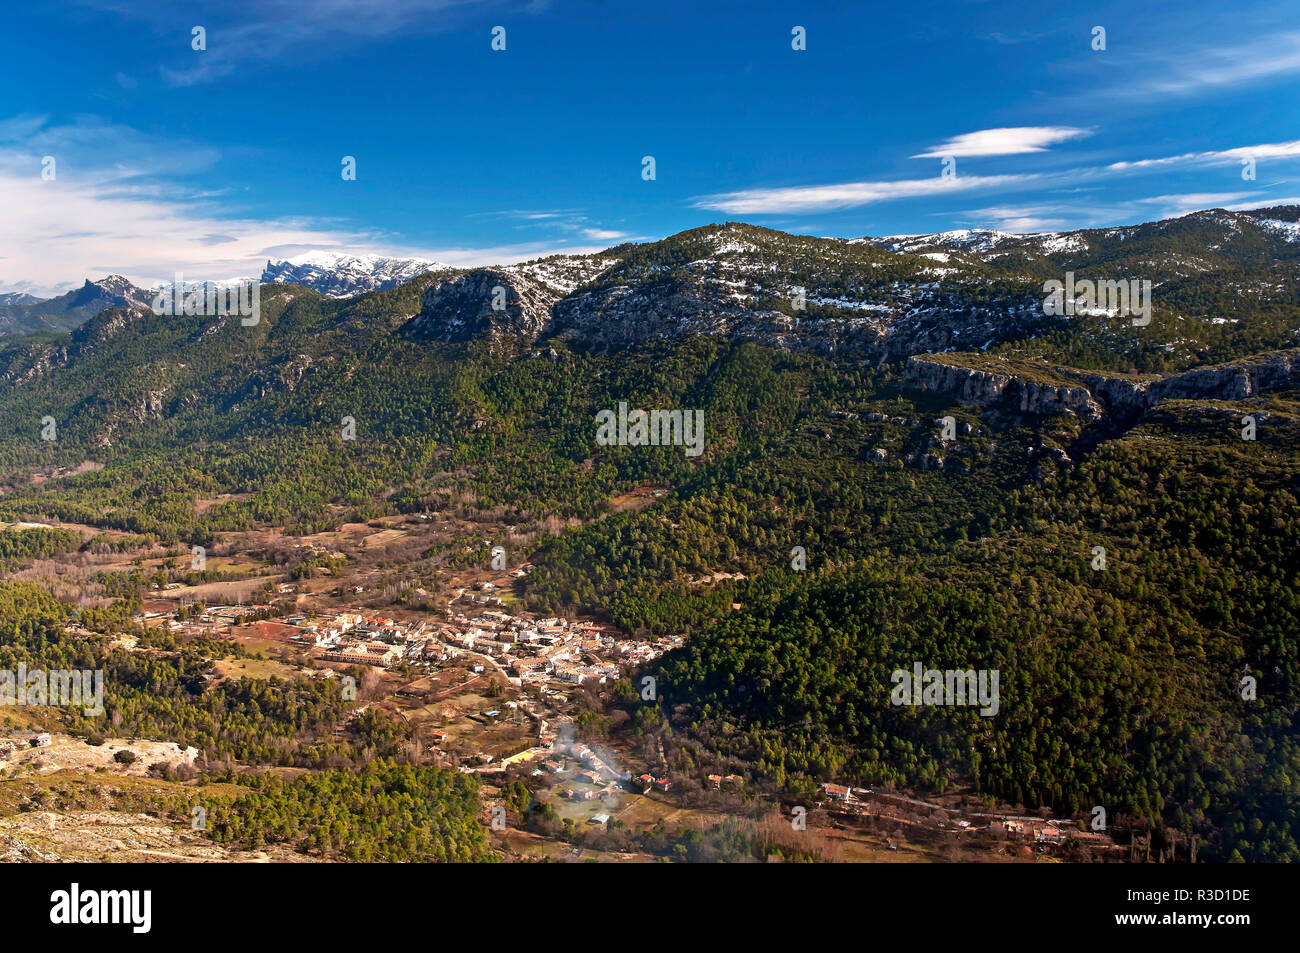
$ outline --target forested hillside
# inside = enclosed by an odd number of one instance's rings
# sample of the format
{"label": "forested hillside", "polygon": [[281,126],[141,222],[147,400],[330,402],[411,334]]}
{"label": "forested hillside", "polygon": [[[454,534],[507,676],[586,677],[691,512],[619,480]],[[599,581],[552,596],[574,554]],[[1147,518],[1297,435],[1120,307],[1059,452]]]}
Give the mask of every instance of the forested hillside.
{"label": "forested hillside", "polygon": [[[674,722],[773,776],[849,777],[865,784],[895,783],[941,790],[958,783],[1007,801],[1084,813],[1096,804],[1130,819],[1160,820],[1176,830],[1207,835],[1218,859],[1295,859],[1297,834],[1297,628],[1300,624],[1300,469],[1290,444],[1300,433],[1300,406],[1293,400],[1272,405],[1270,442],[1251,445],[1225,427],[1208,426],[1198,406],[1173,407],[1057,479],[1012,491],[990,514],[987,527],[945,550],[900,558],[892,548],[804,584],[787,577],[749,588],[747,609],[706,628],[654,670]],[[899,708],[889,705],[890,672],[918,661],[933,668],[999,669],[1002,705],[996,718],[982,718],[972,709]],[[1243,700],[1238,680],[1246,674],[1258,679],[1258,699]],[[1092,569],[1094,546],[1106,547],[1106,570]]]}
{"label": "forested hillside", "polygon": [[[1102,804],[1113,817],[1203,837],[1215,860],[1298,858],[1297,633],[1300,629],[1300,391],[1288,373],[1117,412],[1087,372],[1170,374],[1269,351],[1292,368],[1299,317],[1293,244],[1239,214],[1179,224],[1084,236],[1061,251],[1024,250],[1019,268],[981,251],[943,268],[919,254],[732,225],[695,230],[655,244],[612,248],[597,262],[542,263],[494,272],[516,297],[499,313],[464,275],[422,275],[395,289],[335,300],[294,285],[265,286],[258,326],[223,317],[162,317],[132,306],[105,310],[69,336],[0,347],[0,519],[123,530],[150,541],[207,545],[253,525],[303,534],[387,514],[449,511],[469,521],[487,514],[539,539],[519,597],[537,612],[591,615],[624,631],[687,635],[685,646],[652,666],[671,729],[750,764],[754,777],[778,787],[811,779],[949,789],[1075,813]],[[345,770],[397,754],[406,738],[395,723],[363,718],[335,737],[345,705],[325,681],[225,681],[207,691],[198,648],[161,640],[147,657],[65,631],[71,620],[99,633],[130,630],[131,599],[80,614],[26,583],[0,589],[0,666],[107,667],[113,729],[175,738],[214,761]],[[482,844],[410,802],[424,795],[467,804],[470,793],[446,779],[386,765],[352,781],[342,775],[263,785],[218,837],[245,846],[275,841],[332,854],[350,833],[326,803],[393,805],[413,826],[401,844],[357,846],[354,859],[476,856]],[[1041,281],[1067,268],[1125,277],[1154,268],[1163,290],[1148,328],[1107,317],[1045,318]],[[1000,713],[890,705],[890,672],[913,666],[1000,671]],[[601,446],[595,439],[597,413],[627,406],[703,411],[706,442],[698,458],[675,446]],[[958,369],[1000,361],[1053,398],[1007,406],[917,384],[902,358],[929,351]],[[79,545],[56,528],[0,529],[0,565],[8,571]],[[308,838],[287,819],[310,816],[329,833]],[[1198,264],[1195,250],[1222,240],[1225,228],[1239,237]],[[1070,406],[1068,389],[1088,386],[1100,401]],[[626,509],[613,500],[639,491],[651,503]],[[477,321],[474,334],[442,333],[460,319]],[[1259,695],[1244,700],[1238,682],[1255,677]],[[412,567],[433,574],[433,553]],[[802,287],[808,310],[790,304]]]}

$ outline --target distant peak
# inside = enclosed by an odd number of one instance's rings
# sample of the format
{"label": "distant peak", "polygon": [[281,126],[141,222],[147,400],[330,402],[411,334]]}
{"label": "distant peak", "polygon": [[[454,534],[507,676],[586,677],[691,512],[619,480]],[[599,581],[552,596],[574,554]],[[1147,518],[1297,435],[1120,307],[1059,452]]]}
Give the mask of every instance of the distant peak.
{"label": "distant peak", "polygon": [[97,280],[86,279],[85,286],[93,286],[103,288],[122,289],[134,287],[131,281],[123,276],[115,274],[110,274],[101,279]]}
{"label": "distant peak", "polygon": [[427,272],[449,270],[451,266],[429,259],[386,257],[368,254],[358,255],[332,251],[314,250],[277,262],[269,261],[260,279],[265,283],[291,283],[303,285],[329,297],[344,297],[356,294],[395,287]]}

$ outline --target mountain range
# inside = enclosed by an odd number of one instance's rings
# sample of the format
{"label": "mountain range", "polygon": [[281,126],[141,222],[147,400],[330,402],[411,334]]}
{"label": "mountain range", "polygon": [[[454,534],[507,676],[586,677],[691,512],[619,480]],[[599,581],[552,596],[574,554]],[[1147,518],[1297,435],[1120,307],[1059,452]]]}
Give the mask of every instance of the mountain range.
{"label": "mountain range", "polygon": [[13,336],[42,331],[51,332],[69,332],[104,310],[115,307],[149,307],[151,295],[121,276],[110,275],[97,281],[87,279],[83,286],[56,297],[45,299],[22,293],[0,294],[0,336]]}
{"label": "mountain range", "polygon": [[[1300,269],[1300,206],[1287,206],[1244,212],[1211,210],[1134,226],[1024,235],[987,230],[843,240],[797,236],[739,223],[691,229],[658,242],[618,246],[593,255],[561,255],[517,265],[464,269],[422,259],[311,253],[266,265],[261,282],[299,285],[335,299],[391,288],[431,274],[417,318],[403,333],[429,340],[566,338],[588,348],[610,350],[643,340],[702,333],[824,353],[858,353],[874,360],[897,360],[916,353],[984,349],[1031,338],[1044,330],[1066,331],[1076,349],[1116,352],[1135,369],[1176,367],[1249,350],[1242,338],[1258,338],[1256,350],[1295,344],[1294,330],[1267,320],[1276,303],[1295,300]],[[1068,272],[1081,278],[1153,280],[1157,330],[1139,336],[1123,331],[1124,319],[1075,335],[1043,314],[1041,284]],[[48,300],[13,294],[0,298],[0,334],[71,330],[106,308],[145,305],[150,295],[116,275]],[[1265,321],[1245,329],[1236,315],[1244,308]],[[493,288],[503,288],[504,300],[493,301]]]}
{"label": "mountain range", "polygon": [[[706,340],[881,369],[909,387],[1008,417],[1059,414],[1127,429],[1164,399],[1247,398],[1293,386],[1300,321],[1300,208],[1290,206],[1246,212],[1212,210],[1135,226],[1036,236],[979,231],[847,240],[797,236],[737,222],[696,228],[653,243],[619,245],[597,254],[559,255],[501,267],[450,268],[425,261],[309,255],[267,269],[279,279],[263,284],[260,330],[231,329],[228,317],[197,315],[183,320],[150,312],[149,293],[114,275],[43,303],[9,297],[10,326],[34,322],[48,333],[0,346],[0,408],[41,403],[66,415],[65,430],[86,451],[149,439],[158,420],[199,437],[231,410],[303,418],[331,387],[353,393],[362,369],[383,371],[415,349],[421,357],[469,347],[501,361],[542,354],[614,359],[629,353],[669,360],[672,352]],[[1062,317],[1044,313],[1043,282],[1071,272],[1082,278],[1152,281],[1153,316],[1147,327],[1105,311]],[[370,283],[394,286],[344,296],[339,289]],[[14,416],[19,453],[31,456],[20,420]]]}
{"label": "mountain range", "polygon": [[276,262],[268,261],[260,279],[264,283],[284,283],[299,284],[331,297],[344,297],[360,293],[391,288],[424,273],[450,270],[451,266],[420,258],[396,258],[367,255],[358,256],[326,252],[310,252],[293,258]]}
{"label": "mountain range", "polygon": [[[902,370],[907,384],[992,410],[1034,413],[1070,412],[1092,421],[1108,416],[1130,423],[1166,395],[1239,397],[1288,386],[1296,363],[1284,354],[1300,342],[1300,206],[1244,212],[1212,210],[1142,225],[1031,236],[978,230],[846,240],[798,236],[740,223],[705,226],[652,243],[619,245],[597,254],[556,256],[500,267],[454,268],[423,260],[315,254],[267,265],[262,301],[270,336],[248,375],[227,385],[240,395],[288,389],[368,350],[379,364],[402,341],[418,345],[478,345],[504,356],[562,350],[600,357],[645,348],[662,352],[694,339],[718,340]],[[0,307],[15,346],[0,350],[0,380],[26,389],[43,380],[84,396],[76,415],[101,405],[93,445],[110,443],[187,392],[192,403],[218,382],[193,376],[208,361],[185,359],[194,348],[225,338],[225,319],[199,317],[195,326],[150,314],[150,293],[112,275],[54,299],[35,301],[12,295]],[[1135,328],[1128,317],[1101,312],[1062,318],[1044,313],[1043,282],[1072,272],[1080,278],[1152,281],[1153,317],[1149,326]],[[120,357],[91,374],[100,356],[125,346],[150,356],[150,371],[131,373]],[[127,420],[109,420],[104,393],[126,389]],[[16,329],[34,327],[47,335],[24,345]],[[1160,382],[1198,369],[1217,368],[1178,384]]]}
{"label": "mountain range", "polygon": [[[450,270],[450,266],[423,259],[313,252],[273,263],[269,260],[259,280],[267,284],[296,283],[330,297],[342,297],[391,288],[424,273]],[[82,287],[52,298],[43,298],[22,292],[0,294],[0,336],[16,336],[38,332],[69,332],[108,307],[148,307],[153,299],[152,291],[138,287],[122,276],[110,275],[98,280],[87,279]],[[229,279],[225,284],[253,279]]]}
{"label": "mountain range", "polygon": [[[596,618],[623,632],[687,637],[651,669],[662,701],[627,714],[640,731],[670,723],[698,765],[796,787],[821,779],[944,790],[1077,814],[1099,804],[1154,831],[1196,831],[1217,859],[1300,858],[1300,663],[1297,659],[1300,399],[1300,251],[1294,206],[1247,212],[1212,210],[1138,226],[1029,236],[976,232],[845,240],[797,236],[735,222],[697,228],[654,242],[497,267],[424,271],[395,286],[341,297],[289,281],[264,284],[256,325],[232,315],[155,315],[139,292],[112,279],[80,289],[91,300],[112,292],[114,303],[67,333],[0,340],[0,521],[72,524],[130,536],[129,545],[207,545],[248,533],[300,536],[385,518],[442,514],[460,534],[383,568],[385,592],[429,592],[453,567],[485,562],[494,543],[533,564],[514,595],[535,612]],[[889,671],[916,663],[1002,672],[1000,716],[890,706]],[[702,454],[689,457],[677,447],[598,444],[595,415],[622,405],[701,411],[706,427]],[[1043,283],[1078,278],[1152,281],[1151,323],[1104,311],[1045,314]],[[1244,673],[1259,680],[1258,705],[1236,693]],[[342,288],[319,262],[302,279]],[[806,571],[791,568],[795,546],[807,554]]]}

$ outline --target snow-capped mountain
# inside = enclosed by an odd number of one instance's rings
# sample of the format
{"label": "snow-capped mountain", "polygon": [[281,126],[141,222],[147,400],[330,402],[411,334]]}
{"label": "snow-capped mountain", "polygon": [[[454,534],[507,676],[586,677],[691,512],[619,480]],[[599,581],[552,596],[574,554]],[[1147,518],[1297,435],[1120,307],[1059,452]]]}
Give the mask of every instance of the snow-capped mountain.
{"label": "snow-capped mountain", "polygon": [[899,235],[876,238],[869,237],[850,240],[856,243],[864,243],[895,252],[917,254],[937,261],[948,262],[952,253],[959,253],[977,258],[983,257],[994,258],[1000,253],[1015,252],[1048,256],[1065,253],[1087,251],[1088,244],[1083,231],[1024,233],[1015,233],[989,229],[961,229],[931,234]]}
{"label": "snow-capped mountain", "polygon": [[[427,273],[420,308],[404,331],[411,338],[437,340],[488,338],[536,342],[552,336],[603,352],[697,335],[749,340],[777,347],[840,354],[856,351],[875,361],[946,351],[977,351],[1059,330],[1088,338],[1079,345],[1109,351],[1124,346],[1161,348],[1168,360],[1190,361],[1212,342],[1235,334],[1276,348],[1300,338],[1290,311],[1300,279],[1300,206],[1279,206],[1248,211],[1209,210],[1142,224],[1049,233],[1018,234],[986,229],[847,240],[794,235],[736,222],[691,229],[656,242],[618,246],[595,254],[563,254],[507,266],[459,268],[423,259],[313,252],[266,266],[263,283],[298,283],[336,299],[391,288]],[[1129,322],[1058,321],[1043,312],[1043,282],[1071,273],[1083,279],[1151,281],[1157,317],[1175,324],[1167,339],[1114,335]],[[72,329],[105,308],[128,305],[149,308],[150,294],[112,275],[55,299],[33,301],[12,295],[0,300],[0,334]],[[1258,317],[1246,332],[1242,313]]]}
{"label": "snow-capped mountain", "polygon": [[958,229],[935,234],[901,235],[856,239],[854,243],[868,243],[894,252],[915,253],[927,251],[936,247],[975,252],[988,251],[1009,240],[1016,240],[1043,236],[1017,234],[989,229]]}
{"label": "snow-capped mountain", "polygon": [[293,283],[303,285],[330,297],[345,297],[360,293],[392,288],[424,273],[451,270],[452,266],[429,260],[414,258],[397,258],[368,255],[357,256],[337,253],[315,251],[277,262],[268,261],[260,280],[265,283]]}
{"label": "snow-capped mountain", "polygon": [[111,275],[96,281],[87,279],[81,287],[54,298],[42,299],[24,294],[7,294],[0,297],[0,334],[20,334],[38,330],[69,331],[107,308],[129,306],[148,307],[151,300],[149,292],[132,284],[128,279],[118,275]]}
{"label": "snow-capped mountain", "polygon": [[1300,222],[1294,221],[1285,221],[1260,218],[1256,220],[1261,227],[1277,235],[1287,242],[1300,242]]}
{"label": "snow-capped mountain", "polygon": [[[1079,337],[1080,347],[1158,349],[1171,360],[1192,361],[1217,334],[1206,329],[1238,325],[1242,314],[1292,303],[1300,275],[1299,208],[1293,206],[1242,212],[1213,210],[1132,226],[1028,235],[981,229],[852,241],[792,235],[736,222],[693,229],[653,243],[611,249],[575,268],[578,257],[564,262],[567,282],[537,281],[559,264],[552,259],[533,264],[536,275],[512,268],[459,270],[425,289],[422,309],[405,330],[411,336],[434,340],[482,337],[542,341],[554,335],[584,349],[608,351],[695,335],[748,340],[780,348],[863,354],[876,362],[925,352],[977,351],[1058,331]],[[1067,322],[1044,313],[1043,281],[1069,272],[1085,278],[1150,281],[1156,289],[1155,308],[1162,322],[1174,322],[1176,335],[1126,333],[1130,321],[1108,313]],[[1254,322],[1252,334],[1270,347],[1288,345],[1299,333],[1282,311]],[[496,288],[505,289],[504,300],[493,304]]]}
{"label": "snow-capped mountain", "polygon": [[1131,226],[1072,230],[1057,232],[1017,233],[988,229],[960,229],[928,234],[912,234],[850,239],[849,244],[865,244],[899,253],[914,254],[945,262],[954,253],[966,256],[968,261],[990,261],[1012,253],[1053,259],[1084,255],[1102,246],[1113,246],[1133,239],[1150,240],[1179,230],[1200,229],[1197,239],[1204,239],[1205,250],[1211,252],[1228,251],[1246,235],[1262,235],[1271,248],[1278,240],[1284,243],[1300,242],[1300,226],[1295,205],[1234,212],[1220,209],[1206,209],[1171,218]]}

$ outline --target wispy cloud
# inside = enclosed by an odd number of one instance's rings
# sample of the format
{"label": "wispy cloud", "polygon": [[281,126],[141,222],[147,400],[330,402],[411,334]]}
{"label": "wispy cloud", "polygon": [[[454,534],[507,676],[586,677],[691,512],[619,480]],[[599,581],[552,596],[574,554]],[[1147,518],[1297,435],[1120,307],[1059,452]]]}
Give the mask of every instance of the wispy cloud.
{"label": "wispy cloud", "polygon": [[1113,171],[1142,170],[1179,165],[1202,165],[1231,164],[1251,157],[1257,160],[1300,157],[1300,140],[1287,142],[1260,144],[1224,150],[1196,152],[1149,159],[1111,163],[1106,168]]}
{"label": "wispy cloud", "polygon": [[990,227],[999,230],[1021,233],[1028,233],[1048,231],[1069,227],[1071,220],[1060,216],[1061,209],[1056,206],[1036,206],[1000,206],[971,210],[963,214],[969,217],[965,220],[971,225],[977,227]]}
{"label": "wispy cloud", "polygon": [[[1269,143],[1218,150],[1055,170],[1050,172],[978,176],[932,177],[924,179],[849,182],[808,186],[758,188],[701,196],[693,200],[693,207],[740,215],[763,215],[832,211],[888,201],[922,198],[980,190],[993,191],[1009,189],[1071,187],[1077,191],[1083,183],[1100,183],[1120,176],[1168,171],[1181,166],[1191,167],[1233,164],[1247,157],[1258,161],[1300,158],[1300,140],[1291,142]],[[1188,193],[1209,199],[1208,206],[1216,206],[1245,193]],[[1010,213],[1007,220],[1043,218],[1041,213]],[[1273,201],[1261,195],[1260,203]]]}
{"label": "wispy cloud", "polygon": [[1200,192],[1156,195],[1108,202],[1080,201],[995,206],[969,210],[960,214],[960,221],[972,227],[989,227],[1019,233],[1027,233],[1113,226],[1120,223],[1130,223],[1175,217],[1206,209],[1248,210],[1267,206],[1300,203],[1297,198],[1264,198],[1251,191],[1232,192]]}
{"label": "wispy cloud", "polygon": [[172,178],[206,172],[217,163],[221,152],[215,147],[192,141],[173,147],[172,143],[93,115],[81,115],[66,123],[52,124],[46,116],[23,115],[0,122],[0,158],[7,169],[39,168],[40,160],[47,156],[55,159],[57,176],[93,175],[103,188],[111,188],[117,193],[160,195],[167,191]]}
{"label": "wispy cloud", "polygon": [[1285,197],[1270,197],[1266,199],[1255,198],[1251,201],[1223,206],[1227,211],[1242,211],[1279,206],[1294,205],[1300,205],[1300,196],[1287,196]]}
{"label": "wispy cloud", "polygon": [[943,143],[930,147],[930,151],[917,154],[912,158],[993,156],[1042,152],[1052,145],[1090,135],[1090,130],[1067,126],[1031,126],[987,129],[955,136]]}
{"label": "wispy cloud", "polygon": [[693,207],[740,215],[828,211],[893,200],[983,189],[1002,188],[1030,183],[1036,179],[1036,175],[999,175],[995,176],[958,176],[950,178],[935,176],[926,179],[852,182],[826,185],[752,189],[702,196],[694,200]]}
{"label": "wispy cloud", "polygon": [[1009,33],[1000,31],[993,31],[982,35],[979,38],[994,42],[1000,45],[1017,45],[1023,43],[1036,41],[1045,38],[1048,34],[1044,32],[1018,31]]}
{"label": "wispy cloud", "polygon": [[475,217],[482,216],[497,217],[515,220],[519,223],[514,227],[521,229],[548,231],[554,235],[576,234],[589,241],[617,241],[631,238],[631,233],[618,229],[610,228],[592,220],[583,209],[511,209],[474,213]]}
{"label": "wispy cloud", "polygon": [[1138,199],[1138,204],[1154,207],[1161,216],[1180,215],[1190,212],[1213,208],[1224,208],[1241,201],[1253,195],[1256,206],[1260,200],[1257,193],[1245,191],[1226,193],[1185,193],[1154,196]]}
{"label": "wispy cloud", "polygon": [[[37,116],[0,122],[0,290],[52,295],[81,284],[84,278],[118,273],[143,286],[171,278],[177,270],[195,279],[216,280],[259,275],[266,260],[313,250],[426,258],[462,266],[510,263],[556,253],[584,253],[604,249],[609,242],[573,233],[574,241],[530,241],[482,247],[464,246],[439,247],[417,246],[391,235],[358,229],[338,221],[304,218],[261,218],[239,213],[209,194],[189,189],[171,175],[201,169],[218,161],[219,154],[182,141],[156,140],[130,129],[90,118],[64,126],[50,126]],[[47,182],[41,175],[43,155],[55,156],[55,178]]]}
{"label": "wispy cloud", "polygon": [[1231,46],[1208,44],[1193,51],[1152,57],[1153,65],[1145,70],[1147,78],[1126,84],[1121,88],[1130,95],[1153,96],[1185,95],[1217,88],[1234,87],[1300,72],[1300,31],[1254,37],[1246,43]]}
{"label": "wispy cloud", "polygon": [[[485,5],[478,0],[228,0],[219,4],[199,5],[178,19],[175,4],[167,0],[88,0],[88,5],[155,25],[155,29],[177,30],[184,20],[182,59],[158,67],[164,82],[181,87],[205,83],[230,74],[244,63],[301,63],[304,58],[319,59],[363,41],[404,33],[432,34],[459,25]],[[519,0],[499,0],[491,5],[499,12],[526,12],[537,5]],[[206,29],[207,50],[192,51],[189,34],[190,22]]]}

